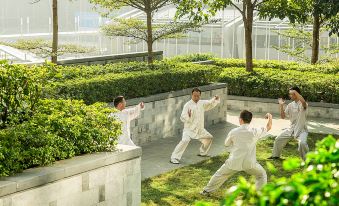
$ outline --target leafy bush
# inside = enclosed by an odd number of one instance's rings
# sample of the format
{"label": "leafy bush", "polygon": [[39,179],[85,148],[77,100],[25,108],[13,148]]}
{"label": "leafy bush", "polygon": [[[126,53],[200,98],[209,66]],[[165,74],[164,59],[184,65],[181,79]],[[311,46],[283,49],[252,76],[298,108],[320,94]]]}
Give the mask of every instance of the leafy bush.
{"label": "leafy bush", "polygon": [[[43,39],[19,39],[15,42],[0,42],[0,44],[16,48],[21,50],[25,50],[35,54],[41,57],[46,57],[50,55],[51,55],[52,49],[52,41],[47,40]],[[68,54],[90,53],[95,51],[95,47],[86,47],[74,44],[59,44],[58,47],[58,53],[59,55]]]}
{"label": "leafy bush", "polygon": [[6,124],[13,123],[17,123],[26,119],[35,109],[36,104],[39,100],[42,90],[43,86],[47,81],[47,79],[54,75],[53,73],[54,69],[51,69],[51,65],[46,65],[42,67],[37,66],[29,67],[22,65],[11,65],[4,61],[0,62],[0,128],[4,128]]}
{"label": "leafy bush", "polygon": [[[315,65],[307,64],[303,64],[295,62],[288,61],[274,60],[253,60],[254,67],[261,68],[277,69],[284,70],[291,70],[312,72],[330,74],[339,74],[339,67],[336,62],[332,63],[320,64]],[[232,67],[237,67],[241,68],[245,67],[245,60],[243,59],[228,59],[214,58],[213,60],[215,61],[215,65],[225,68]]]}
{"label": "leafy bush", "polygon": [[95,152],[108,151],[113,151],[117,142],[117,137],[121,134],[120,126],[120,122],[107,116],[116,110],[107,107],[105,103],[97,103],[93,105],[85,105],[82,101],[72,100],[40,100],[37,105],[36,112],[29,120],[15,126],[0,130],[0,176],[7,176],[31,167],[47,165],[55,161],[72,157],[78,155]]}
{"label": "leafy bush", "polygon": [[282,71],[284,70],[255,68],[255,73],[249,73],[243,68],[227,68],[221,73],[219,81],[227,83],[229,94],[234,95],[255,97],[272,98],[285,97],[287,93],[287,89],[292,86],[297,85],[301,88],[302,94],[308,101],[321,101],[322,99],[326,102],[339,103],[339,76],[334,75],[309,72],[303,72],[290,70]]}
{"label": "leafy bush", "polygon": [[182,89],[195,86],[205,85],[215,80],[220,72],[220,69],[214,66],[207,66],[197,65],[190,63],[180,63],[176,64],[168,63],[157,63],[150,68],[145,66],[145,70],[132,72],[116,73],[110,73],[94,76],[88,79],[82,78],[74,79],[62,82],[57,82],[47,88],[44,96],[48,98],[83,99],[88,104],[100,101],[105,102],[112,101],[112,98],[117,95],[123,95],[128,98],[140,97],[159,93]]}
{"label": "leafy bush", "polygon": [[[339,149],[338,151],[339,140],[337,140],[330,135],[317,143],[316,151],[308,153],[306,163],[301,163],[299,158],[294,158],[283,161],[283,165],[284,169],[289,171],[301,168],[304,169],[300,172],[296,172],[289,178],[284,177],[280,178],[271,177],[271,181],[267,184],[259,191],[255,190],[255,185],[246,181],[244,178],[240,178],[240,180],[236,187],[230,189],[226,195],[226,197],[222,205],[256,205],[260,206],[269,205],[303,205],[326,206],[334,206],[338,205],[339,190],[338,183],[339,157]],[[200,203],[200,205],[208,205],[206,204]]]}
{"label": "leafy bush", "polygon": [[172,66],[170,64],[166,64],[159,62],[153,65],[149,65],[145,62],[129,62],[127,63],[118,63],[102,65],[88,65],[90,66],[85,65],[69,66],[55,66],[57,73],[52,80],[54,81],[61,82],[73,79],[86,79],[91,78],[102,75],[114,73],[119,73],[139,71],[150,70],[165,70]]}
{"label": "leafy bush", "polygon": [[181,55],[173,57],[166,59],[166,61],[177,62],[196,62],[201,61],[212,60],[214,59],[214,55],[210,53],[197,53],[195,54],[191,54]]}

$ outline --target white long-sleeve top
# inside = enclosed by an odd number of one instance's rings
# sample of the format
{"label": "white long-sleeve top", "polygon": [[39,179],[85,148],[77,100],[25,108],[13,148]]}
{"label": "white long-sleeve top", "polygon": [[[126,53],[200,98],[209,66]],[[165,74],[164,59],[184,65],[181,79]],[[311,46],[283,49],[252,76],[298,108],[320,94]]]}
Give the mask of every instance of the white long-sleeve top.
{"label": "white long-sleeve top", "polygon": [[298,137],[302,132],[308,132],[307,126],[307,122],[306,117],[307,119],[308,108],[305,109],[300,101],[297,102],[293,101],[290,103],[289,103],[285,109],[285,114],[289,117],[290,121],[290,129],[289,127],[287,131],[288,131],[290,136]]}
{"label": "white long-sleeve top", "polygon": [[257,160],[256,159],[256,142],[267,135],[267,131],[265,127],[259,128],[250,128],[248,124],[244,124],[236,128],[232,129],[228,134],[227,138],[225,140],[225,145],[230,153],[229,157],[225,163],[231,169],[239,171],[245,170],[253,168],[256,164]]}
{"label": "white long-sleeve top", "polygon": [[[204,122],[204,112],[210,110],[215,107],[219,102],[220,104],[220,99],[217,100],[214,98],[210,100],[200,100],[196,103],[192,100],[188,101],[184,106],[181,115],[180,119],[184,124],[184,129],[183,133],[193,139],[198,139],[205,135]],[[191,110],[191,116],[190,118],[187,111]]]}
{"label": "white long-sleeve top", "polygon": [[121,129],[122,129],[122,133],[119,137],[118,140],[118,144],[128,145],[133,146],[135,146],[134,142],[131,139],[130,127],[130,123],[132,120],[137,118],[140,114],[141,110],[145,109],[143,108],[141,108],[140,104],[132,108],[128,108],[123,110],[116,113],[113,113],[110,115],[115,117],[122,122]]}

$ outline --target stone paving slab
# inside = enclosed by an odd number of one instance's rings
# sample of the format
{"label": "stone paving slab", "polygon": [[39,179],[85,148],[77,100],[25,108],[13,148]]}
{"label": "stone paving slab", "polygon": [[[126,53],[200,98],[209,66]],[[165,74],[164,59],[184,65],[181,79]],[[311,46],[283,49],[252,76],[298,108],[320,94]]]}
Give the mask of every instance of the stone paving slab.
{"label": "stone paving slab", "polygon": [[[178,136],[169,138],[157,140],[154,141],[149,144],[142,147],[143,152],[142,157],[141,167],[142,179],[144,179],[158,175],[172,170],[177,168],[196,163],[204,159],[197,156],[200,146],[200,142],[196,140],[191,141],[184,154],[180,165],[169,164],[170,156],[176,145],[182,137]],[[227,123],[217,124],[207,129],[214,137],[214,138],[210,152],[211,157],[218,155],[224,151],[224,141],[227,134],[231,129],[239,126],[238,119],[239,112],[232,111],[228,111],[227,118]],[[329,134],[339,134],[339,124],[338,120],[313,118],[309,120],[308,127],[310,132]],[[289,120],[282,120],[275,114],[273,121],[273,128],[269,133],[272,135],[277,135],[283,128],[287,128],[289,124]],[[267,120],[262,117],[266,114],[262,113],[260,114],[255,114],[253,119],[251,125],[255,127],[260,126],[264,126]]]}

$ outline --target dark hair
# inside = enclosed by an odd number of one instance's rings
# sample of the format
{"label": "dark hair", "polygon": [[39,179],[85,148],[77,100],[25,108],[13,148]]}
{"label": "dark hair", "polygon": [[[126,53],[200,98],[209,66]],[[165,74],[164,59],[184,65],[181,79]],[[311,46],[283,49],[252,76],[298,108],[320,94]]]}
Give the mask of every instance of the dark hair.
{"label": "dark hair", "polygon": [[201,95],[201,90],[197,87],[196,87],[192,89],[192,95],[193,93],[194,92],[199,92]]}
{"label": "dark hair", "polygon": [[297,91],[300,95],[301,93],[300,88],[296,86],[291,87],[289,90],[294,90]]}
{"label": "dark hair", "polygon": [[117,107],[119,103],[123,102],[124,98],[124,96],[116,96],[118,97],[114,98],[113,103],[115,107]]}
{"label": "dark hair", "polygon": [[253,117],[252,113],[246,110],[243,110],[242,112],[241,110],[240,117],[245,123],[250,123],[252,119],[252,115]]}

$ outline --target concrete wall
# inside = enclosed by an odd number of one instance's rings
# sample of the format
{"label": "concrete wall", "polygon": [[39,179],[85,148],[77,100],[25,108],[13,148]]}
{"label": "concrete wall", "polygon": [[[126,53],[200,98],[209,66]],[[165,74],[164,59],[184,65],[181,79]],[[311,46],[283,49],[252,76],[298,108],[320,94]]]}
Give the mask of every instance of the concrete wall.
{"label": "concrete wall", "polygon": [[11,177],[2,178],[0,182],[0,206],[105,206],[139,206],[141,203],[141,175],[140,164],[141,148],[118,145],[119,152],[101,153],[80,156],[67,160],[60,161],[53,165],[48,167],[35,168],[26,170],[24,172]]}
{"label": "concrete wall", "polygon": [[[142,101],[145,101],[145,110],[143,110],[140,117],[131,122],[131,137],[135,144],[139,145],[143,145],[147,143],[158,139],[177,136],[182,136],[183,123],[179,120],[184,104],[191,99],[191,92],[192,88],[182,90],[154,95],[148,97],[132,99],[127,100],[128,106],[135,105]],[[221,83],[219,84],[213,84],[199,87],[202,91],[202,99],[209,99],[217,95],[219,95],[221,99],[221,103],[212,110],[205,113],[205,126],[207,127],[222,122],[226,122],[227,112],[227,91],[226,84]]]}
{"label": "concrete wall", "polygon": [[[112,63],[122,62],[141,61],[147,61],[148,53],[146,52],[135,52],[133,53],[128,53],[112,55],[96,56],[88,57],[73,59],[61,60],[57,62],[59,63],[57,64],[66,66],[69,65],[102,65]],[[154,51],[153,54],[154,55],[154,59],[158,60],[162,60],[163,58],[163,51]],[[20,64],[32,65],[41,64],[45,63],[44,60],[43,62],[26,63],[22,63]]]}
{"label": "concrete wall", "polygon": [[[268,112],[275,114],[279,114],[279,109],[278,104],[276,99],[249,97],[238,96],[228,95],[227,107],[228,109],[238,111],[245,109],[249,110],[249,111],[261,113]],[[311,117],[327,118],[334,119],[339,119],[339,105],[337,104],[326,103],[318,102],[308,102],[309,106],[308,116]],[[289,103],[289,101],[286,102]]]}

